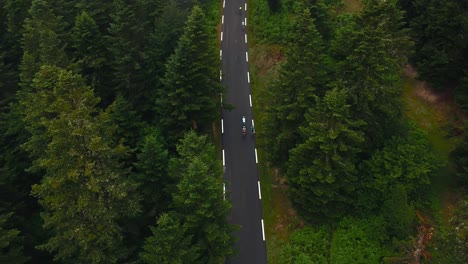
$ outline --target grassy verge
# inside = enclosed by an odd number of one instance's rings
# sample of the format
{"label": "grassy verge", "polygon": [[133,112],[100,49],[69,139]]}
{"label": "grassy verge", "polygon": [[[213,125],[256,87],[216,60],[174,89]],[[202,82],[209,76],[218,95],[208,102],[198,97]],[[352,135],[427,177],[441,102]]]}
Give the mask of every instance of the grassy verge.
{"label": "grassy verge", "polygon": [[453,213],[453,209],[458,200],[461,196],[454,191],[452,165],[449,157],[450,153],[456,146],[461,137],[455,136],[462,126],[462,121],[453,101],[443,95],[434,93],[422,82],[416,80],[414,75],[407,75],[404,79],[403,101],[406,116],[417,124],[428,133],[428,136],[435,150],[442,158],[447,165],[443,167],[432,181],[428,196],[429,202],[429,207],[425,212],[437,230],[441,225],[446,226]]}

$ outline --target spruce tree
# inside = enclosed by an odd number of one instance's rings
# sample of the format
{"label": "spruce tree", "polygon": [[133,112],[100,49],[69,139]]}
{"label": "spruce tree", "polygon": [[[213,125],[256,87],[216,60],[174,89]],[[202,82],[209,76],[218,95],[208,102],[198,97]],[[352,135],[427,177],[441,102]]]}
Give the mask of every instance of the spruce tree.
{"label": "spruce tree", "polygon": [[466,61],[468,54],[468,43],[466,40],[468,37],[468,5],[465,1],[451,0],[416,0],[411,2],[416,15],[409,21],[412,34],[415,40],[415,52],[412,59],[415,63],[418,71],[419,77],[430,82],[436,88],[441,89],[459,85],[464,71],[468,65]]}
{"label": "spruce tree", "polygon": [[365,132],[366,146],[370,149],[381,147],[384,140],[394,134],[401,115],[401,102],[402,84],[400,79],[402,67],[407,61],[412,45],[407,32],[408,30],[403,28],[403,14],[394,1],[367,0],[363,11],[355,17],[346,16],[339,22],[341,26],[337,30],[335,38],[331,45],[331,51],[337,62],[337,82],[344,86],[348,89],[352,107],[351,112],[355,118],[364,120],[367,124]]}
{"label": "spruce tree", "polygon": [[19,231],[15,229],[9,229],[7,225],[7,221],[9,220],[13,213],[7,214],[0,214],[0,263],[16,263],[20,264],[28,262],[28,258],[24,256],[22,251],[23,247],[21,244],[21,237],[19,237]]}
{"label": "spruce tree", "polygon": [[307,111],[314,103],[314,95],[323,95],[325,86],[327,82],[326,71],[326,56],[324,52],[324,45],[320,34],[315,27],[314,22],[309,10],[306,8],[299,18],[295,26],[295,31],[288,48],[287,57],[287,61],[280,67],[278,81],[272,85],[270,95],[271,102],[268,108],[268,113],[266,117],[267,144],[271,159],[283,167],[288,158],[287,154],[295,145],[301,141],[297,128],[305,123],[304,115]]}
{"label": "spruce tree", "polygon": [[352,195],[359,185],[356,167],[357,159],[356,155],[361,151],[361,145],[364,141],[363,134],[359,130],[364,122],[357,120],[352,120],[350,113],[350,106],[346,102],[348,97],[346,91],[335,88],[327,92],[323,100],[317,98],[315,105],[306,115],[306,125],[300,127],[299,130],[304,142],[298,145],[290,151],[287,174],[291,200],[300,213],[306,220],[315,221],[342,216],[349,209],[353,202]]}
{"label": "spruce tree", "polygon": [[64,50],[64,46],[59,36],[64,28],[64,24],[61,20],[61,18],[56,16],[47,1],[43,0],[33,0],[29,13],[31,17],[25,20],[23,39],[22,47],[24,52],[22,62],[20,66],[21,72],[21,83],[24,89],[29,89],[35,74],[39,71],[40,66],[46,64],[58,66],[67,66],[67,59]]}
{"label": "spruce tree", "polygon": [[[111,142],[115,127],[104,126],[109,118],[106,113],[99,114],[96,109],[96,104],[100,101],[94,95],[90,87],[85,86],[82,78],[70,72],[47,66],[44,66],[34,80],[34,85],[37,91],[36,96],[41,97],[46,93],[52,99],[43,111],[47,114],[39,119],[44,127],[47,139],[45,152],[38,156],[37,163],[46,173],[41,183],[33,186],[33,194],[44,208],[43,218],[44,228],[52,230],[52,236],[46,244],[39,247],[55,254],[54,259],[72,263],[98,263],[105,262],[114,263],[126,256],[125,247],[121,244],[122,236],[118,221],[127,216],[135,214],[138,210],[138,205],[134,196],[135,186],[127,177],[127,172],[118,162],[120,156],[124,155],[127,149],[121,145]],[[50,80],[47,75],[55,75],[55,82],[44,84]],[[41,88],[52,88],[52,91],[45,91]]]}
{"label": "spruce tree", "polygon": [[140,254],[141,260],[145,263],[149,264],[170,263],[177,264],[194,263],[193,261],[198,258],[198,253],[195,247],[191,245],[192,236],[187,236],[177,216],[165,213],[160,216],[157,222],[157,227],[151,227],[152,235],[146,239],[144,247],[143,246],[144,251]]}
{"label": "spruce tree", "polygon": [[[196,248],[198,253],[198,258],[191,260],[191,263],[220,263],[228,256],[232,254],[232,239],[231,234],[233,230],[233,226],[227,223],[227,216],[230,210],[230,204],[223,197],[222,186],[219,180],[222,174],[221,168],[216,160],[215,150],[213,145],[207,143],[207,136],[199,136],[194,132],[190,130],[180,142],[178,146],[180,158],[183,162],[182,167],[169,175],[179,180],[173,193],[173,201],[172,205],[173,211],[177,217],[181,219],[182,228],[185,232],[186,236],[191,236],[191,246]],[[205,159],[210,156],[209,160]]]}
{"label": "spruce tree", "polygon": [[158,120],[171,143],[174,139],[182,137],[184,131],[194,126],[208,126],[217,117],[219,110],[219,94],[221,91],[221,86],[219,82],[219,58],[215,50],[214,44],[212,40],[214,35],[208,30],[205,16],[200,7],[195,6],[192,11],[184,30],[184,33],[180,39],[176,50],[169,60],[166,66],[167,67],[165,75],[162,81],[164,88],[159,90],[155,104]]}
{"label": "spruce tree", "polygon": [[86,79],[88,84],[96,88],[96,93],[109,104],[110,100],[114,97],[108,91],[109,87],[104,77],[106,77],[105,67],[108,62],[106,58],[107,52],[105,47],[106,43],[104,38],[99,30],[98,26],[95,21],[87,12],[84,11],[76,17],[74,26],[71,35],[71,45],[73,49],[73,63],[77,66],[79,71]]}
{"label": "spruce tree", "polygon": [[140,47],[136,41],[141,31],[138,26],[134,11],[134,6],[127,0],[113,0],[113,11],[111,15],[111,22],[108,29],[109,35],[107,41],[110,44],[108,48],[112,58],[111,66],[113,70],[115,90],[114,94],[120,93],[132,106],[137,107],[142,96],[141,91],[141,61],[138,51]]}
{"label": "spruce tree", "polygon": [[142,202],[145,212],[150,214],[153,219],[157,212],[158,213],[165,209],[167,209],[170,202],[170,195],[167,191],[168,185],[173,182],[167,174],[167,170],[169,157],[167,148],[159,130],[154,128],[149,128],[142,140],[139,146],[140,153],[137,154],[138,161],[134,164],[137,170],[137,180],[140,184],[139,191],[143,198]]}

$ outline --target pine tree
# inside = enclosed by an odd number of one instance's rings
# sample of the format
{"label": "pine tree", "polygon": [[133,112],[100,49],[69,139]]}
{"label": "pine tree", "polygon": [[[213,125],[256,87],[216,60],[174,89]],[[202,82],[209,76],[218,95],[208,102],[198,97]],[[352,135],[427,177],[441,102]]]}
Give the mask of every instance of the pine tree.
{"label": "pine tree", "polygon": [[415,13],[414,17],[410,21],[410,28],[415,40],[415,53],[412,59],[415,62],[420,78],[427,80],[436,88],[447,88],[454,85],[458,85],[463,75],[463,71],[468,65],[466,61],[468,54],[468,45],[466,40],[468,37],[468,5],[465,1],[451,0],[444,0],[440,1],[430,0],[416,0],[412,2]]}
{"label": "pine tree", "polygon": [[20,242],[19,231],[15,229],[7,229],[7,222],[12,214],[11,213],[7,214],[0,214],[0,263],[16,263],[20,264],[28,262],[28,258],[24,256],[22,252],[23,248]]}
{"label": "pine tree", "polygon": [[219,110],[219,94],[221,91],[221,86],[219,82],[219,58],[215,52],[212,34],[208,29],[206,20],[203,12],[200,7],[195,6],[189,18],[183,34],[178,43],[177,49],[172,57],[169,60],[163,81],[164,89],[160,89],[155,104],[155,109],[158,114],[158,118],[170,142],[177,138],[181,137],[183,131],[185,131],[196,124],[203,127],[208,125],[217,117]]}
{"label": "pine tree", "polygon": [[139,191],[143,198],[143,205],[145,212],[149,212],[154,219],[155,214],[167,209],[170,201],[170,196],[167,192],[166,188],[172,183],[167,174],[167,169],[169,157],[167,148],[163,139],[158,129],[153,128],[147,130],[147,134],[143,139],[139,147],[140,153],[137,153],[138,161],[134,164],[137,170],[137,180],[140,184]]}
{"label": "pine tree", "polygon": [[361,144],[365,141],[359,128],[364,122],[352,120],[350,114],[350,105],[346,104],[347,96],[346,91],[335,88],[327,92],[323,100],[316,99],[316,105],[306,115],[306,125],[298,128],[305,143],[299,144],[290,151],[287,174],[291,199],[301,215],[308,220],[313,221],[342,216],[353,202],[352,195],[358,186],[356,166],[357,159],[356,154],[361,151]]}
{"label": "pine tree", "polygon": [[63,66],[67,65],[67,60],[64,51],[64,47],[60,39],[59,34],[63,31],[64,25],[60,18],[55,15],[52,10],[47,1],[43,0],[33,0],[29,13],[31,17],[25,20],[23,40],[23,50],[24,52],[22,62],[20,67],[21,71],[21,82],[24,89],[29,88],[36,73],[38,72],[41,65],[46,64],[58,66]]}
{"label": "pine tree", "polygon": [[313,18],[312,18],[308,9],[305,9],[295,26],[295,30],[294,35],[290,42],[291,44],[287,53],[287,61],[281,67],[278,80],[272,87],[270,97],[272,101],[269,105],[266,123],[267,138],[270,142],[266,144],[269,147],[270,159],[276,162],[282,167],[288,159],[287,152],[300,142],[300,138],[297,128],[305,123],[304,115],[307,111],[314,103],[314,95],[323,95],[325,86],[327,82],[326,71],[326,56],[324,53],[324,45],[321,36],[315,27]]}
{"label": "pine tree", "polygon": [[83,11],[82,13],[77,16],[72,30],[71,39],[71,45],[73,49],[73,61],[79,69],[81,73],[86,79],[88,84],[96,88],[96,93],[100,96],[102,100],[110,101],[111,96],[107,90],[110,86],[105,83],[105,67],[107,62],[106,57],[107,53],[106,52],[104,38],[100,32],[98,26],[93,19],[88,13]]}
{"label": "pine tree", "polygon": [[20,42],[19,33],[9,31],[9,12],[7,4],[5,0],[1,0],[0,3],[0,75],[0,108],[7,104],[10,100],[12,102],[13,96],[19,87],[18,82],[19,75],[17,69],[20,61],[19,59],[21,55]]}
{"label": "pine tree", "polygon": [[[114,263],[126,254],[121,242],[121,232],[118,222],[121,218],[134,214],[139,210],[134,194],[136,185],[127,179],[127,172],[118,164],[119,156],[124,155],[127,150],[121,145],[116,145],[109,141],[116,128],[103,125],[109,117],[106,113],[98,114],[95,107],[99,100],[94,96],[90,87],[85,86],[81,77],[70,72],[44,65],[34,81],[37,98],[48,94],[52,100],[42,111],[47,114],[40,119],[48,139],[44,153],[38,156],[37,163],[46,173],[40,184],[33,186],[33,193],[39,200],[45,211],[42,215],[45,229],[51,229],[53,233],[48,242],[39,248],[56,253],[54,259],[74,263],[96,263],[105,262]],[[55,83],[50,83],[50,75],[55,75]],[[52,90],[44,91],[43,88]]]}
{"label": "pine tree", "polygon": [[[169,58],[173,53],[179,39],[182,35],[188,12],[180,9],[180,8],[175,0],[170,0],[161,7],[160,14],[155,19],[153,31],[148,35],[146,46],[146,56],[144,69],[145,73],[145,79],[148,80],[148,86],[153,89],[148,89],[148,97],[155,100],[157,94],[156,91],[162,88],[161,80],[164,76],[165,70],[166,70],[165,65]],[[151,102],[151,106],[153,106],[153,102]]]}
{"label": "pine tree", "polygon": [[112,20],[108,29],[109,34],[107,42],[109,43],[109,50],[113,59],[110,66],[113,68],[114,77],[115,93],[120,93],[132,106],[136,107],[140,104],[142,86],[140,73],[141,71],[141,59],[138,52],[140,46],[137,40],[141,30],[138,26],[134,11],[134,6],[128,0],[113,0],[113,11],[111,15]]}
{"label": "pine tree", "polygon": [[170,214],[162,214],[158,220],[156,227],[151,227],[152,235],[145,240],[144,251],[140,255],[143,262],[148,264],[171,263],[176,264],[193,263],[193,260],[198,258],[198,252],[191,244],[192,236],[187,236],[180,222],[177,217]]}
{"label": "pine tree", "polygon": [[336,78],[338,83],[345,86],[349,92],[352,108],[352,115],[356,118],[364,120],[368,125],[365,131],[366,145],[369,149],[379,148],[385,139],[393,135],[401,115],[401,99],[402,85],[400,79],[402,65],[406,63],[412,44],[408,36],[407,30],[403,28],[402,13],[394,1],[368,0],[365,4],[364,10],[354,18],[347,16],[343,18],[337,31],[335,39],[331,45],[331,51],[337,62],[338,69]]}
{"label": "pine tree", "polygon": [[[191,131],[185,135],[178,146],[178,150],[180,158],[184,162],[178,171],[172,172],[171,176],[177,179],[180,179],[173,193],[173,201],[172,205],[174,213],[181,219],[181,224],[186,236],[192,236],[191,245],[197,249],[199,253],[198,258],[191,260],[191,263],[219,263],[232,253],[232,242],[231,232],[234,230],[232,225],[228,224],[226,218],[230,210],[230,204],[223,199],[223,194],[221,185],[219,179],[222,173],[221,169],[216,159],[215,151],[213,145],[207,143],[207,136],[197,136],[195,132]],[[205,159],[210,156],[209,160]]]}

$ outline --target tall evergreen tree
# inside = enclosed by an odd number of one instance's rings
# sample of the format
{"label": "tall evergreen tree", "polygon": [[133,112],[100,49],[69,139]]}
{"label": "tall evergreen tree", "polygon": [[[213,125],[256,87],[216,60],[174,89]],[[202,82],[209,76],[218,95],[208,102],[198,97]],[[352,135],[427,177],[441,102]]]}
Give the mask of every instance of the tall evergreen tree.
{"label": "tall evergreen tree", "polygon": [[309,10],[306,8],[299,18],[295,26],[295,30],[288,49],[287,56],[287,60],[281,67],[278,80],[272,87],[271,93],[269,97],[272,101],[269,105],[265,123],[266,125],[267,136],[270,159],[276,162],[283,167],[288,158],[287,154],[295,145],[301,141],[297,128],[305,123],[304,115],[307,111],[314,103],[314,95],[323,95],[327,81],[326,72],[326,64],[327,60],[324,51],[324,45],[320,34],[315,27],[314,22]]}
{"label": "tall evergreen tree", "polygon": [[164,214],[158,219],[156,228],[151,226],[152,236],[148,237],[143,248],[144,250],[140,255],[143,262],[148,264],[171,263],[176,264],[193,263],[194,260],[198,258],[198,253],[191,243],[192,236],[187,236],[180,222],[177,217],[170,214]]}
{"label": "tall evergreen tree", "polygon": [[455,85],[458,85],[463,75],[463,70],[468,67],[468,43],[466,40],[468,37],[468,4],[466,1],[452,0],[443,0],[439,1],[431,0],[416,0],[411,2],[416,13],[410,21],[410,28],[415,40],[415,52],[412,58],[416,65],[419,76],[423,79],[427,80],[437,88],[450,88]]}
{"label": "tall evergreen tree", "polygon": [[366,146],[370,149],[380,147],[385,138],[389,138],[395,132],[395,128],[401,114],[401,99],[402,85],[400,80],[401,68],[405,64],[412,45],[406,29],[403,28],[402,13],[398,7],[395,0],[384,1],[378,0],[366,0],[363,12],[354,18],[344,17],[336,33],[336,37],[331,46],[332,54],[338,62],[337,80],[348,88],[352,107],[352,115],[356,118],[364,120],[367,124],[366,133]]}
{"label": "tall evergreen tree", "polygon": [[[215,150],[213,145],[207,143],[207,136],[199,136],[193,131],[187,133],[178,146],[178,150],[180,158],[184,162],[181,168],[169,175],[179,179],[179,181],[173,194],[173,210],[176,216],[181,219],[181,224],[186,236],[192,236],[191,245],[197,249],[198,258],[191,260],[191,263],[220,263],[228,256],[232,254],[232,239],[231,234],[234,229],[232,225],[228,224],[226,218],[230,210],[230,203],[223,199],[223,193],[219,178],[222,174],[221,168],[216,160]],[[210,157],[209,161],[205,157]]]}
{"label": "tall evergreen tree", "polygon": [[219,82],[219,58],[215,50],[214,42],[212,40],[214,35],[208,30],[205,16],[200,7],[195,6],[192,11],[185,28],[183,34],[178,43],[177,49],[167,64],[167,69],[163,81],[164,89],[160,89],[155,104],[155,109],[158,114],[158,119],[170,141],[182,136],[182,132],[197,124],[197,126],[206,126],[212,122],[218,114],[220,105],[218,100],[221,90],[221,86]]}
{"label": "tall evergreen tree", "polygon": [[142,96],[141,91],[142,87],[141,80],[141,59],[138,51],[141,46],[136,40],[141,32],[141,30],[138,26],[133,6],[129,0],[113,0],[113,11],[111,15],[111,22],[108,30],[110,34],[108,38],[109,48],[112,58],[111,66],[113,69],[115,90],[114,94],[119,93],[134,107],[138,107]]}
{"label": "tall evergreen tree", "polygon": [[[146,46],[146,54],[144,70],[145,70],[145,78],[148,82],[147,85],[152,88],[148,90],[148,98],[156,98],[156,90],[163,89],[161,81],[164,75],[166,69],[165,65],[169,58],[173,53],[179,39],[182,35],[186,19],[188,15],[187,11],[181,9],[178,5],[176,0],[170,0],[161,7],[160,13],[155,19],[153,31],[148,35]],[[151,106],[154,104],[151,101]]]}
{"label": "tall evergreen tree", "polygon": [[[109,117],[106,113],[98,114],[95,107],[99,100],[93,94],[92,90],[85,85],[81,77],[70,72],[51,67],[44,66],[34,80],[37,98],[48,94],[52,100],[43,111],[49,115],[40,119],[48,139],[45,151],[38,159],[38,164],[46,173],[40,184],[33,186],[33,194],[38,198],[45,211],[42,215],[45,228],[53,230],[53,235],[48,242],[39,248],[56,253],[54,259],[74,263],[98,263],[105,262],[114,263],[125,255],[125,249],[121,243],[121,231],[117,221],[138,211],[138,206],[134,196],[135,185],[127,179],[126,170],[122,168],[117,159],[127,151],[122,145],[116,145],[109,141],[114,131],[114,127],[103,126]],[[51,79],[48,75],[55,75],[56,83],[43,85]],[[42,90],[51,88],[51,92]]]}
{"label": "tall evergreen tree", "polygon": [[19,231],[15,229],[7,229],[7,223],[8,219],[12,216],[11,212],[10,214],[0,214],[0,263],[16,263],[20,264],[28,262],[28,258],[24,256],[22,252],[23,248],[21,244],[19,235]]}
{"label": "tall evergreen tree", "polygon": [[33,0],[29,13],[31,17],[25,20],[23,40],[23,49],[24,53],[21,65],[21,81],[24,88],[30,87],[35,74],[38,72],[41,65],[46,64],[60,66],[67,66],[67,60],[64,51],[64,46],[59,37],[64,28],[61,18],[56,16],[47,1],[43,0]]}
{"label": "tall evergreen tree", "polygon": [[345,91],[335,88],[327,92],[323,100],[316,98],[316,105],[306,115],[307,124],[299,128],[301,135],[304,139],[304,143],[299,144],[291,150],[287,173],[290,195],[293,203],[304,218],[311,221],[321,220],[343,215],[349,209],[353,202],[352,195],[358,186],[358,178],[356,174],[357,153],[361,152],[361,144],[365,141],[359,128],[364,122],[352,120],[350,113],[350,106],[346,101],[348,97]]}
{"label": "tall evergreen tree", "polygon": [[106,73],[105,69],[107,62],[106,55],[107,57],[106,45],[105,40],[94,20],[87,12],[83,11],[76,18],[74,26],[72,30],[71,39],[71,45],[73,49],[73,61],[79,69],[81,73],[86,79],[88,84],[94,87],[98,95],[109,104],[112,97],[115,97],[110,92],[109,85],[106,84]]}
{"label": "tall evergreen tree", "polygon": [[143,206],[146,213],[150,213],[149,214],[153,220],[156,214],[168,208],[170,200],[170,196],[166,189],[167,189],[171,181],[167,174],[167,170],[169,157],[167,148],[159,130],[153,128],[148,130],[139,147],[140,153],[137,153],[138,161],[134,164],[137,170],[138,175],[137,180],[140,184],[140,192],[143,197]]}
{"label": "tall evergreen tree", "polygon": [[0,2],[0,73],[0,108],[13,99],[13,96],[18,89],[18,79],[19,77],[18,72],[19,58],[21,57],[20,40],[18,32],[13,32],[9,30],[9,14],[10,10],[8,10],[9,6],[7,7],[8,1],[2,0]]}

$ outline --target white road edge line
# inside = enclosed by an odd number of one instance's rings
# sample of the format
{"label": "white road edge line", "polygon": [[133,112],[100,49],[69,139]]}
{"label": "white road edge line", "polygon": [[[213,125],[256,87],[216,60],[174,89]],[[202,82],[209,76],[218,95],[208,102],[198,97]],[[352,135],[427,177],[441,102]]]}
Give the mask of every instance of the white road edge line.
{"label": "white road edge line", "polygon": [[247,43],[247,34],[245,34],[245,43]]}
{"label": "white road edge line", "polygon": [[225,0],[223,2],[223,8],[225,8]]}
{"label": "white road edge line", "polygon": [[223,119],[221,119],[221,122],[222,134],[224,134],[224,130]]}
{"label": "white road edge line", "polygon": [[244,21],[245,21],[244,25],[247,26],[247,18],[245,17]]}
{"label": "white road edge line", "polygon": [[225,184],[223,181],[223,198],[225,201]]}
{"label": "white road edge line", "polygon": [[261,196],[261,192],[260,181],[258,181],[258,185],[259,199],[261,200],[262,199]]}
{"label": "white road edge line", "polygon": [[221,41],[223,41],[223,32],[221,32]]}
{"label": "white road edge line", "polygon": [[223,148],[223,166],[225,166],[225,152]]}
{"label": "white road edge line", "polygon": [[247,11],[247,3],[245,3],[245,11]]}
{"label": "white road edge line", "polygon": [[220,59],[222,59],[222,50],[220,50]]}
{"label": "white road edge line", "polygon": [[249,94],[249,97],[250,107],[252,107],[252,103],[251,94]]}
{"label": "white road edge line", "polygon": [[250,82],[250,77],[249,72],[247,72],[248,82],[249,84]]}
{"label": "white road edge line", "polygon": [[222,81],[222,70],[220,70],[220,81]]}
{"label": "white road edge line", "polygon": [[248,62],[248,52],[246,52],[246,62]]}
{"label": "white road edge line", "polygon": [[262,231],[263,241],[265,241],[265,236],[264,227],[264,223],[263,219],[261,219]]}
{"label": "white road edge line", "polygon": [[257,164],[258,164],[257,151],[256,147],[255,149],[255,159]]}
{"label": "white road edge line", "polygon": [[224,24],[224,15],[222,15],[222,24]]}
{"label": "white road edge line", "polygon": [[256,127],[254,125],[254,120],[253,119],[251,120],[252,126],[252,127]]}

